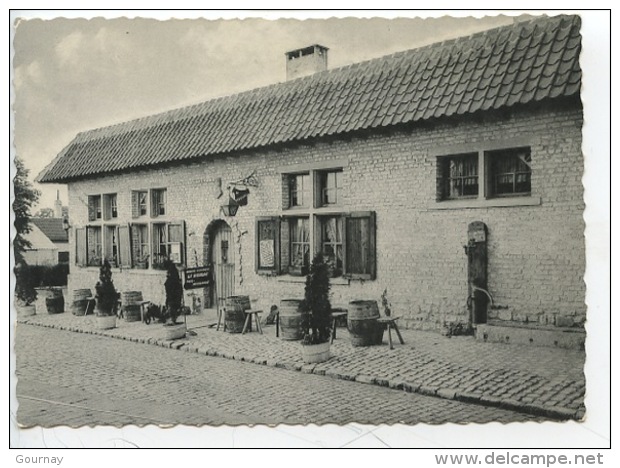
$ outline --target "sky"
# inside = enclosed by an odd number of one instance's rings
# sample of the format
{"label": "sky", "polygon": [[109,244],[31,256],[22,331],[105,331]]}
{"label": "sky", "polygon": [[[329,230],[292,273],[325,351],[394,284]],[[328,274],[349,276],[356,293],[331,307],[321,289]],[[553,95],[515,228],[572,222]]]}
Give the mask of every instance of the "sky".
{"label": "sky", "polygon": [[[496,15],[479,18],[447,16],[436,18],[420,18],[409,12],[410,17],[389,18],[271,19],[251,18],[231,20],[127,18],[105,19],[32,18],[33,12],[17,12],[13,16],[14,47],[13,66],[15,136],[15,153],[23,158],[33,180],[79,132],[279,82],[285,79],[284,52],[316,43],[329,47],[329,69],[512,23],[513,17],[505,15]],[[58,188],[62,202],[67,202],[65,185],[34,184],[43,193],[37,208],[52,207]]]}

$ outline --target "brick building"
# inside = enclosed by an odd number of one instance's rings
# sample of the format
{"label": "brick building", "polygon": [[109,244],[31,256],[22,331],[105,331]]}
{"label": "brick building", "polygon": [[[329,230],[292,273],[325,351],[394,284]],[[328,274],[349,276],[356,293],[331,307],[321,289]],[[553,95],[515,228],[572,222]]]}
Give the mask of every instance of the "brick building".
{"label": "brick building", "polygon": [[[80,133],[39,177],[40,182],[67,183],[71,218],[71,289],[95,286],[102,257],[113,262],[115,283],[120,290],[141,290],[147,299],[163,303],[165,272],[160,269],[163,259],[170,258],[181,268],[211,265],[215,282],[203,291],[206,303],[231,294],[247,294],[266,308],[284,298],[303,298],[304,273],[315,252],[323,251],[331,263],[333,302],[342,304],[354,299],[377,299],[386,288],[393,309],[407,327],[436,329],[446,322],[495,321],[570,326],[585,321],[585,261],[581,137],[582,122],[579,18],[571,15],[537,19],[336,69],[327,69],[327,48],[317,45],[286,53],[288,81],[133,121]],[[493,303],[480,302],[482,289],[491,294]],[[467,306],[470,295],[479,309],[475,313]]]}

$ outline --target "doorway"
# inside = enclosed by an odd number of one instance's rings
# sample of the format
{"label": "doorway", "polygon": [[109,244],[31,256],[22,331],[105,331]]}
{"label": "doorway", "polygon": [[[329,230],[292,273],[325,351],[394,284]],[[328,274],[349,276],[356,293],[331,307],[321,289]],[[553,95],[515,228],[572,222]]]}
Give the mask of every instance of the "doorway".
{"label": "doorway", "polygon": [[213,274],[213,287],[209,288],[210,292],[209,303],[214,305],[218,305],[218,300],[222,300],[235,294],[235,266],[236,262],[234,245],[232,231],[231,227],[223,220],[217,220],[208,230],[207,236],[209,245],[206,253],[208,257],[206,261],[211,265]]}

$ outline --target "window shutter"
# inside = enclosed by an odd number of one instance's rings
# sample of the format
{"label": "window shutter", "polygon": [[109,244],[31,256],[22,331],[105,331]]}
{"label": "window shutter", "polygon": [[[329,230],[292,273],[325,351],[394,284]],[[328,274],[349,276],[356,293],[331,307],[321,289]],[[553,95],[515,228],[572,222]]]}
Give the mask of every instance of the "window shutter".
{"label": "window shutter", "polygon": [[158,192],[155,190],[150,190],[149,195],[150,193],[150,201],[151,207],[150,211],[151,215],[151,218],[154,218],[158,216],[157,205]]}
{"label": "window shutter", "polygon": [[132,264],[131,248],[130,233],[128,225],[122,225],[118,227],[118,249],[120,258],[119,261],[121,267],[131,268]]}
{"label": "window shutter", "polygon": [[281,230],[279,217],[256,217],[255,242],[255,272],[260,273],[280,274],[280,230]]}
{"label": "window shutter", "polygon": [[109,220],[111,217],[111,209],[110,196],[104,194],[102,202],[103,203],[102,208],[102,216],[104,220]]}
{"label": "window shutter", "polygon": [[86,242],[86,228],[76,228],[75,230],[76,252],[76,264],[82,267],[86,266],[87,251]]}
{"label": "window shutter", "polygon": [[344,225],[344,238],[345,242],[344,257],[345,276],[354,279],[374,280],[376,277],[376,224],[374,212],[354,212],[345,216]]}
{"label": "window shutter", "polygon": [[132,205],[131,208],[132,218],[134,219],[139,217],[140,215],[139,200],[139,192],[135,191],[131,191],[131,201]]}
{"label": "window shutter", "polygon": [[280,256],[280,273],[289,273],[290,253],[290,228],[289,221],[285,219],[279,223],[280,229]]}
{"label": "window shutter", "polygon": [[95,197],[89,195],[88,200],[88,220],[90,221],[94,221],[97,219],[96,218]]}
{"label": "window shutter", "polygon": [[[169,245],[172,243],[178,243],[180,244],[179,248],[180,258],[178,262],[174,262],[176,263],[184,265],[186,257],[185,246],[185,220],[178,221],[172,222],[168,224],[168,241]],[[168,254],[171,255],[172,251],[169,250]]]}

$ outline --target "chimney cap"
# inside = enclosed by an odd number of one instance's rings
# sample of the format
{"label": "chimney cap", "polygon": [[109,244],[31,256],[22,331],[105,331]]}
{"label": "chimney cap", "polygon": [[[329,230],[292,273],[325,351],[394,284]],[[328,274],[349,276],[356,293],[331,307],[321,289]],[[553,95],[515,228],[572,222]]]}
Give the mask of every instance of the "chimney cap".
{"label": "chimney cap", "polygon": [[322,53],[327,52],[329,48],[319,44],[313,44],[311,45],[285,52],[285,56],[290,60],[307,55],[310,55],[316,52]]}

